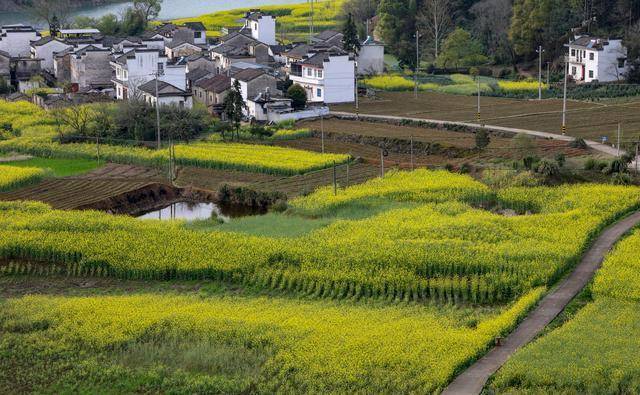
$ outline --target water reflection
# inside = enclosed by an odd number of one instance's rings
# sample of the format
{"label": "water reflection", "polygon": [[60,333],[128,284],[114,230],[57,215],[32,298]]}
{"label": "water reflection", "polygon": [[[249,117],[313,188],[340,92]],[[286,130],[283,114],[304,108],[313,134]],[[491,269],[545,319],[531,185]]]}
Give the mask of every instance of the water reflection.
{"label": "water reflection", "polygon": [[263,214],[268,210],[243,206],[223,205],[212,203],[178,202],[169,205],[163,208],[151,211],[138,216],[139,219],[154,219],[161,220],[182,219],[190,221],[195,220],[216,219],[223,222],[229,222],[232,218],[259,214]]}

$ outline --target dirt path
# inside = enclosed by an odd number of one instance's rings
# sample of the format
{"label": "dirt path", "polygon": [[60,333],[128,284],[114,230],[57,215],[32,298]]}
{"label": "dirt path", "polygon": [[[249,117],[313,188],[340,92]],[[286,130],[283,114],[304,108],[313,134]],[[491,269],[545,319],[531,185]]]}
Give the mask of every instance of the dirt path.
{"label": "dirt path", "polygon": [[457,395],[480,394],[488,379],[520,348],[527,344],[549,324],[584,287],[589,283],[600,266],[605,255],[622,236],[640,222],[640,212],[636,212],[610,226],[598,237],[571,274],[566,278],[551,292],[543,298],[539,304],[502,343],[502,345],[492,349],[484,356],[464,371],[444,390],[443,395]]}

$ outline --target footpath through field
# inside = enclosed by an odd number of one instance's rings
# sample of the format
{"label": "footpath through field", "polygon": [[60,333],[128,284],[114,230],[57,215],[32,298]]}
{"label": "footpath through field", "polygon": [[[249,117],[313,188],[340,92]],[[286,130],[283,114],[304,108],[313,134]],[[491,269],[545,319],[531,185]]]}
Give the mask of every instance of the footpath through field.
{"label": "footpath through field", "polygon": [[[512,133],[519,134],[525,134],[536,137],[564,141],[569,142],[574,140],[573,136],[531,130],[473,123],[453,121],[446,121],[431,119],[384,115],[369,114],[331,111],[330,114],[341,118],[366,120],[368,119],[375,120],[398,121],[421,122],[425,122],[443,125],[464,126],[474,128],[483,128],[491,131]],[[618,154],[617,149],[605,144],[590,140],[584,140],[589,147],[599,152],[614,156]]]}
{"label": "footpath through field", "polygon": [[528,343],[546,327],[591,280],[603,261],[604,256],[623,235],[640,223],[640,210],[610,226],[598,237],[590,248],[583,256],[580,262],[573,271],[551,292],[544,297],[538,305],[499,346],[495,347],[463,372],[444,390],[443,395],[457,395],[480,394],[488,379],[520,348]]}

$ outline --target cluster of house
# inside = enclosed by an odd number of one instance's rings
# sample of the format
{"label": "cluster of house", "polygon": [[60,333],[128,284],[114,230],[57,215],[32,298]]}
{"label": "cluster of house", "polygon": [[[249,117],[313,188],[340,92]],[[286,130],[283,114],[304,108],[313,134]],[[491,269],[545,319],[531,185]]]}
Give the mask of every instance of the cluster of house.
{"label": "cluster of house", "polygon": [[[118,100],[141,99],[152,105],[172,104],[190,109],[194,101],[202,102],[212,114],[221,114],[223,100],[237,80],[247,107],[247,117],[262,121],[275,121],[292,117],[303,117],[303,113],[294,115],[290,100],[284,97],[283,91],[287,79],[302,86],[307,94],[308,102],[324,104],[351,102],[356,98],[356,74],[378,74],[384,72],[384,45],[368,37],[358,54],[349,53],[343,49],[343,34],[336,31],[324,31],[305,43],[282,45],[276,39],[276,17],[253,9],[245,15],[243,27],[223,28],[223,36],[213,42],[207,39],[205,26],[199,22],[190,22],[182,24],[164,23],[138,37],[120,38],[105,36],[95,29],[63,29],[55,36],[43,37],[31,26],[17,25],[3,26],[0,31],[0,77],[4,77],[22,92],[35,88],[44,82],[50,86],[55,84],[67,86],[67,90],[77,94],[98,94],[110,96]],[[311,105],[309,111],[313,112],[315,107]]]}
{"label": "cluster of house", "polygon": [[629,70],[629,66],[627,60],[627,50],[620,39],[608,39],[586,36],[577,36],[575,40],[568,44],[569,51],[568,58],[568,72],[574,81],[587,83],[595,81],[604,82],[610,82],[623,80],[625,75]]}

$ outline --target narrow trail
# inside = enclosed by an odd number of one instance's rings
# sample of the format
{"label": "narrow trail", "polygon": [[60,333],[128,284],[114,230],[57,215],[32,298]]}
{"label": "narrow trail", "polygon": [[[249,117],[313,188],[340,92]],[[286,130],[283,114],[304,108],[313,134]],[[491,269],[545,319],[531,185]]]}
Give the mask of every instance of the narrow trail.
{"label": "narrow trail", "polygon": [[471,395],[480,394],[488,379],[519,349],[535,338],[567,305],[592,279],[595,273],[600,267],[605,255],[624,234],[640,223],[640,211],[637,211],[610,226],[602,232],[582,258],[580,262],[575,268],[559,285],[543,298],[535,309],[519,324],[517,328],[504,339],[501,346],[496,346],[485,355],[464,371],[443,391],[442,395]]}

